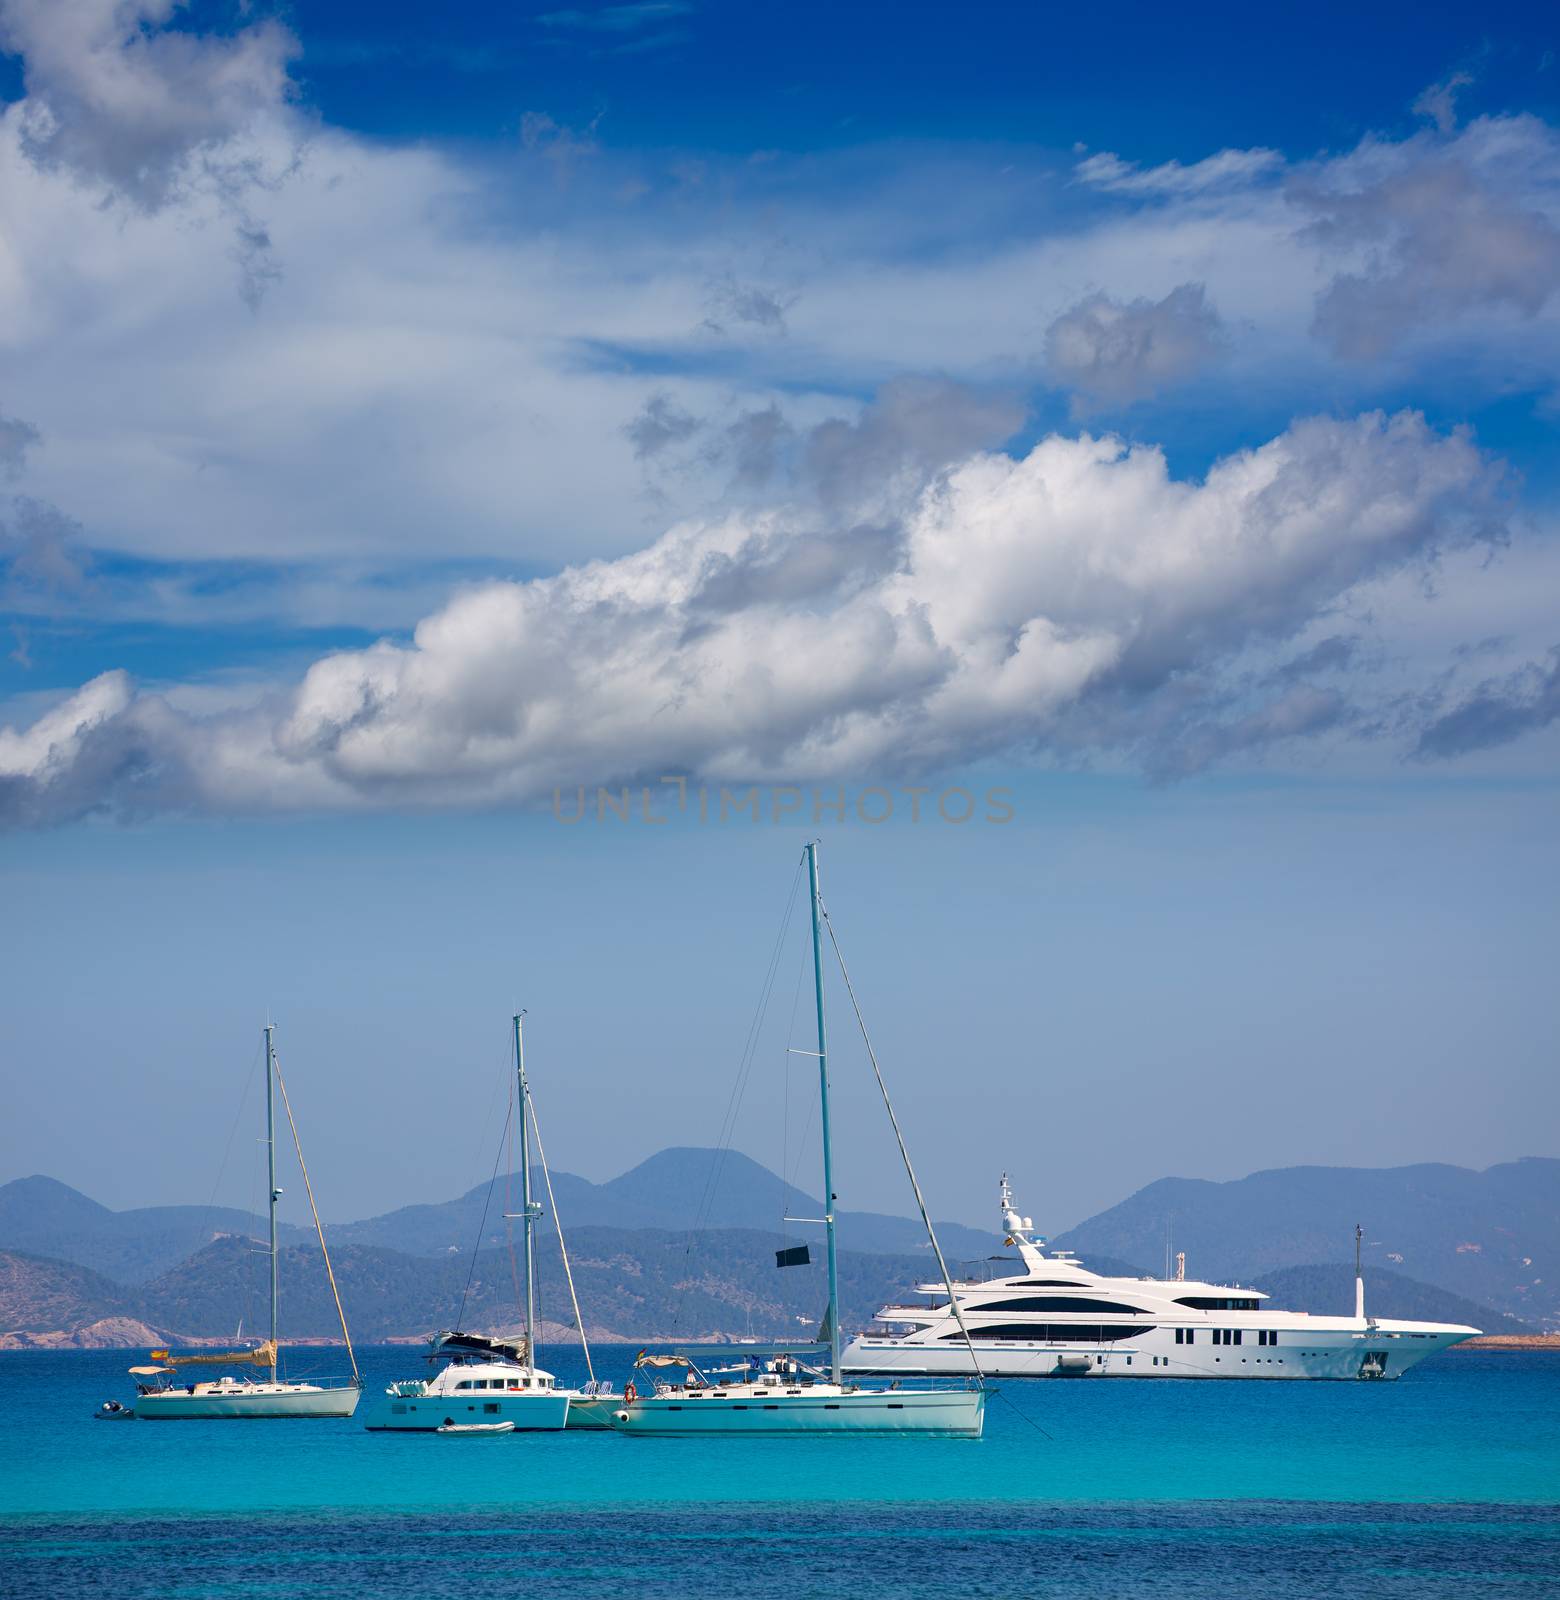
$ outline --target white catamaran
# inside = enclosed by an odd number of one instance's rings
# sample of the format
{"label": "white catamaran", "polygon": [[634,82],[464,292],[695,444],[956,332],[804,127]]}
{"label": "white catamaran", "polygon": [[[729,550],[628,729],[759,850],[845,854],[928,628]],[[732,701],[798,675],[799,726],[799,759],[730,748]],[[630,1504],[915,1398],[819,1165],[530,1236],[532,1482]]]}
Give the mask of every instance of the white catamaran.
{"label": "white catamaran", "polygon": [[[512,1017],[520,1118],[522,1207],[515,1217],[522,1222],[524,1246],[523,1336],[514,1340],[457,1331],[440,1332],[431,1339],[427,1359],[447,1363],[429,1379],[394,1382],[373,1400],[363,1425],[371,1431],[480,1434],[610,1427],[609,1405],[622,1403],[596,1381],[552,1188],[525,1066],[522,1011]],[[543,1213],[541,1204],[532,1198],[531,1140],[534,1135],[554,1216],[571,1302],[591,1377],[583,1390],[560,1386],[555,1376],[535,1366],[536,1312],[534,1230]]]}
{"label": "white catamaran", "polygon": [[[272,1024],[264,1028],[266,1075],[266,1131],[269,1235],[269,1337],[255,1349],[222,1353],[186,1352],[163,1349],[151,1351],[151,1363],[130,1368],[138,1383],[133,1415],[141,1419],[289,1418],[351,1417],[359,1401],[361,1382],[297,1130],[275,1052]],[[285,1380],[279,1376],[277,1203],[283,1191],[276,1184],[274,1094],[280,1087],[353,1374],[351,1382],[335,1384]],[[224,1374],[211,1381],[178,1382],[181,1368],[196,1366],[244,1366],[267,1368],[268,1378]],[[98,1415],[123,1416],[127,1409],[109,1401]]]}
{"label": "white catamaran", "polygon": [[[816,842],[805,847],[811,910],[819,1074],[828,1302],[819,1342],[827,1346],[827,1370],[802,1362],[794,1352],[781,1351],[764,1361],[747,1360],[731,1381],[721,1381],[726,1374],[702,1371],[688,1350],[672,1355],[641,1354],[636,1365],[642,1369],[683,1368],[683,1381],[648,1377],[649,1391],[639,1395],[631,1384],[610,1415],[617,1430],[634,1436],[819,1433],[862,1435],[898,1434],[980,1438],[983,1428],[986,1395],[973,1354],[964,1372],[977,1374],[975,1382],[951,1387],[873,1387],[846,1380],[842,1367],[826,1033],[820,924],[828,918],[819,895]],[[942,1257],[874,1055],[873,1065],[938,1263]]]}

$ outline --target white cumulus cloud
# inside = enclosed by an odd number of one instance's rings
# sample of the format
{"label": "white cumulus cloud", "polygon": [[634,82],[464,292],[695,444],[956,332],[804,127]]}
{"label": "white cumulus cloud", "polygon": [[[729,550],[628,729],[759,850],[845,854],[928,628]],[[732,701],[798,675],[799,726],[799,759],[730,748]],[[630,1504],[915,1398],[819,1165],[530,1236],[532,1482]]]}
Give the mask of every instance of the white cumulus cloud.
{"label": "white cumulus cloud", "polygon": [[878,503],[885,520],[863,536],[859,495],[833,511],[808,498],[676,526],[641,552],[528,582],[482,584],[420,622],[410,640],[331,654],[250,708],[196,716],[113,675],[96,680],[30,727],[0,733],[0,807],[13,822],[178,807],[217,810],[525,802],[562,785],[683,771],[728,781],[930,771],[986,755],[1038,753],[1067,761],[1099,751],[1166,772],[1348,723],[1348,708],[1304,681],[1252,688],[1242,663],[1332,614],[1358,585],[1492,534],[1498,473],[1470,442],[1409,414],[1301,421],[1264,446],[1220,460],[1200,482],[1174,479],[1161,452],[1107,437],[1048,437],[1020,458],[978,451],[928,475],[917,493]]}

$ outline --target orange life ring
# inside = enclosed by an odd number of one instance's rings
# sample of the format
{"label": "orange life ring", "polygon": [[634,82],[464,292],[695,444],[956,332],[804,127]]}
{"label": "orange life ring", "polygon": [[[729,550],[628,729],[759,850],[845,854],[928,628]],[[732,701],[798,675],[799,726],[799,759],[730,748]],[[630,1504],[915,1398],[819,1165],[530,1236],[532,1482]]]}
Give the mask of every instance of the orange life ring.
{"label": "orange life ring", "polygon": [[625,1387],[624,1396],[625,1401],[630,1403],[637,1400],[637,1388],[631,1380]]}

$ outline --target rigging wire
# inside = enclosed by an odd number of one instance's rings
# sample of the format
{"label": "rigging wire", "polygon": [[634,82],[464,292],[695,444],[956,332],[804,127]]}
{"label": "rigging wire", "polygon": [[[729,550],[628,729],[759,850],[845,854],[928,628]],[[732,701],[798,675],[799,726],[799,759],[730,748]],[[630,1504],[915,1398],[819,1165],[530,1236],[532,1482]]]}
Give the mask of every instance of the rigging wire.
{"label": "rigging wire", "polygon": [[932,1222],[870,1038],[860,1006],[849,975],[832,921],[820,897],[819,910],[829,935],[855,1015],[919,1210],[949,1295],[949,1303],[969,1352],[977,1380],[984,1384],[984,1376],[939,1242]]}
{"label": "rigging wire", "polygon": [[256,1048],[245,1079],[238,1110],[229,1131],[218,1172],[202,1217],[201,1232],[203,1240],[208,1231],[211,1217],[230,1157],[237,1130],[243,1118],[249,1094],[254,1082],[257,1067],[264,1045]]}
{"label": "rigging wire", "polygon": [[[748,1028],[735,1079],[719,1131],[715,1162],[711,1164],[685,1243],[685,1261],[690,1257],[695,1239],[703,1229],[718,1193],[738,1115],[755,1059],[786,935],[794,909],[801,880],[800,865],[793,878],[785,909],[768,962],[758,1001]],[[682,1306],[680,1298],[672,1320],[674,1329],[680,1318]]]}
{"label": "rigging wire", "polygon": [[454,1327],[459,1330],[464,1319],[464,1314],[483,1238],[492,1196],[508,1137],[513,1114],[512,1102],[506,1109],[506,1117],[494,1162],[493,1171],[484,1201],[482,1216],[460,1301],[460,1305]]}
{"label": "rigging wire", "polygon": [[[577,1330],[579,1334],[590,1380],[595,1383],[595,1374],[575,1288],[560,1215],[554,1197],[549,1168],[544,1150],[534,1098],[528,1087],[525,1095],[531,1111],[530,1124],[535,1136],[549,1203],[560,1247],[560,1251]],[[534,1367],[535,1352],[527,1352]]]}
{"label": "rigging wire", "polygon": [[346,1319],[313,1192],[297,1129],[279,1062],[273,1053],[272,1064],[292,1135],[328,1277],[353,1372],[354,1382],[361,1388],[361,1380]]}
{"label": "rigging wire", "polygon": [[[210,1231],[211,1215],[229,1163],[237,1131],[243,1119],[249,1095],[254,1083],[263,1045],[256,1048],[245,1079],[238,1109],[227,1137],[217,1175],[203,1213],[200,1231],[202,1248],[207,1239]],[[252,1261],[247,1250],[244,1259],[243,1287],[244,1305],[239,1321],[240,1331],[251,1310],[252,1282]]]}
{"label": "rigging wire", "polygon": [[748,1029],[736,1076],[718,1136],[716,1161],[710,1169],[696,1215],[695,1232],[702,1228],[714,1203],[747,1084],[751,1074],[779,963],[801,881],[799,868],[794,876],[785,910],[767,966],[760,996]]}

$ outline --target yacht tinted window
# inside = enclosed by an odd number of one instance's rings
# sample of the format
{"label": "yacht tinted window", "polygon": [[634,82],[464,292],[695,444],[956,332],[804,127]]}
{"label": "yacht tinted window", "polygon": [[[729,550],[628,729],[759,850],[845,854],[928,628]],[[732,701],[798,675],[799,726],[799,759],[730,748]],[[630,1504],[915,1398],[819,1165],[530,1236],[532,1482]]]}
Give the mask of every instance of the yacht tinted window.
{"label": "yacht tinted window", "polygon": [[[976,1339],[1033,1342],[1106,1342],[1132,1338],[1154,1331],[1153,1326],[1080,1323],[1073,1324],[1017,1323],[970,1328],[971,1336]],[[963,1331],[957,1331],[941,1336],[944,1340],[964,1340]]]}
{"label": "yacht tinted window", "polygon": [[1180,1298],[1175,1303],[1189,1308],[1203,1310],[1257,1310],[1260,1303],[1254,1299],[1242,1297],[1223,1297],[1189,1296]]}
{"label": "yacht tinted window", "polygon": [[988,1302],[966,1308],[972,1311],[982,1311],[1070,1313],[1069,1312],[1120,1315],[1146,1315],[1144,1311],[1127,1304],[1081,1296],[1056,1296],[1030,1295],[1023,1297]]}

